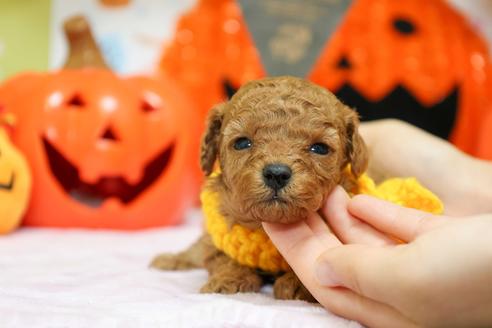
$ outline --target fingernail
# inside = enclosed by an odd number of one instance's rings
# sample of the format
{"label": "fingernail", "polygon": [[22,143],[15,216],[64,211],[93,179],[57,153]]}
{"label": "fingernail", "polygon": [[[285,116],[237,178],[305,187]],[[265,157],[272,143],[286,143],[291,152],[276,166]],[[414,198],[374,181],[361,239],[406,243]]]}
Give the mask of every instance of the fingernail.
{"label": "fingernail", "polygon": [[323,286],[331,287],[342,286],[342,282],[341,281],[333,270],[331,266],[325,261],[320,261],[317,265],[315,270],[316,278],[319,284]]}

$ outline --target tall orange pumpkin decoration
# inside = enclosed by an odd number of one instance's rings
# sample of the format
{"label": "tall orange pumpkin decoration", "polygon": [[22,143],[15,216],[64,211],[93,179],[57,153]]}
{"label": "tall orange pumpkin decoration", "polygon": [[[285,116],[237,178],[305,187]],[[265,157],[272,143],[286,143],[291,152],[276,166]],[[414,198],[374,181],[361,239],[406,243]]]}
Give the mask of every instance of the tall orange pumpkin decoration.
{"label": "tall orange pumpkin decoration", "polygon": [[[364,120],[394,117],[408,121],[444,138],[448,138],[460,148],[474,155],[485,156],[478,141],[483,117],[490,116],[492,101],[491,63],[485,42],[477,35],[464,18],[443,0],[353,0],[337,29],[327,41],[306,77],[333,91],[346,103],[356,108]],[[260,54],[239,3],[235,0],[201,0],[179,20],[175,39],[165,50],[160,66],[162,71],[180,78],[182,84],[198,97],[198,102],[203,115],[213,103],[218,102],[247,81],[264,76],[266,72]],[[262,5],[273,8],[277,11],[288,11],[291,1],[263,0]],[[311,1],[303,1],[298,10],[291,10],[296,17],[302,14],[308,14]],[[287,53],[295,50],[292,46],[283,51]],[[492,140],[487,146],[492,147]]]}
{"label": "tall orange pumpkin decoration", "polygon": [[184,211],[193,199],[195,187],[190,169],[195,160],[195,141],[189,135],[196,128],[189,104],[178,89],[167,79],[156,80],[143,77],[121,78],[107,69],[92,37],[87,22],[80,16],[67,21],[65,28],[72,50],[64,70],[47,74],[25,74],[6,82],[3,88],[3,98],[8,107],[20,120],[12,138],[25,153],[33,169],[33,194],[24,224],[39,226],[134,229],[174,224],[181,221]]}

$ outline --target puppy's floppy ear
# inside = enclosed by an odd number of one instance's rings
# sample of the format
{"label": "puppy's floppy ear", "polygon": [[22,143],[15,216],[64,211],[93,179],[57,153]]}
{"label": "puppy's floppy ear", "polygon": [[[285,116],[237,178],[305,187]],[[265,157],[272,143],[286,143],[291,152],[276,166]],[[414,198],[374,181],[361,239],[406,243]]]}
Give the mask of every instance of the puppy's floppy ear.
{"label": "puppy's floppy ear", "polygon": [[200,163],[202,171],[208,176],[212,173],[213,167],[216,159],[218,155],[219,143],[219,137],[223,119],[223,115],[225,104],[219,104],[210,110],[208,114],[205,133],[202,139],[201,148]]}
{"label": "puppy's floppy ear", "polygon": [[347,107],[346,106],[344,121],[345,119],[345,124],[347,139],[345,151],[346,155],[347,162],[351,164],[351,171],[353,175],[357,178],[365,172],[367,168],[368,164],[368,152],[365,143],[360,135],[358,131],[359,123],[359,119],[357,113],[353,110]]}

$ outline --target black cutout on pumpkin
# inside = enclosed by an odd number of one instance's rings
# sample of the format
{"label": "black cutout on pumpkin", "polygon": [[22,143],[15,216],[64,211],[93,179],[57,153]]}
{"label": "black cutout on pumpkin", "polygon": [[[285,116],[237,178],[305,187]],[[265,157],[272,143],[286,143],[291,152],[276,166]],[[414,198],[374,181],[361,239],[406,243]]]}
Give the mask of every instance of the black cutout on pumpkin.
{"label": "black cutout on pumpkin", "polygon": [[352,64],[351,63],[345,55],[343,55],[339,60],[336,65],[337,68],[342,69],[350,69],[352,68]]}
{"label": "black cutout on pumpkin", "polygon": [[155,111],[157,108],[151,104],[151,103],[146,100],[143,100],[141,104],[141,110],[144,112],[149,113]]}
{"label": "black cutout on pumpkin", "polygon": [[374,102],[369,101],[362,96],[357,90],[347,83],[334,93],[347,105],[357,110],[361,117],[361,121],[368,121],[386,118],[397,118],[403,120],[423,129],[439,137],[447,139],[454,127],[455,123],[459,96],[459,87],[453,88],[447,96],[431,107],[427,107],[423,105],[408,91],[403,86],[398,86],[381,100]]}
{"label": "black cutout on pumpkin", "polygon": [[101,138],[102,139],[114,141],[119,141],[119,139],[115,133],[112,127],[108,127],[102,135]]}
{"label": "black cutout on pumpkin", "polygon": [[68,102],[69,107],[70,106],[77,107],[83,107],[85,106],[85,102],[79,94],[76,94],[72,96]]}
{"label": "black cutout on pumpkin", "polygon": [[0,190],[4,190],[11,191],[13,189],[15,182],[15,173],[12,173],[8,183],[0,183]]}
{"label": "black cutout on pumpkin", "polygon": [[124,204],[129,204],[137,198],[140,194],[146,190],[164,173],[166,168],[170,162],[174,151],[174,143],[164,149],[160,153],[147,163],[143,169],[143,177],[136,185],[129,184],[122,176],[102,176],[97,182],[92,184],[84,182],[80,179],[78,169],[59,152],[46,138],[42,138],[48,163],[50,167],[51,173],[67,194],[73,199],[90,207],[96,208],[102,205],[105,200],[111,198],[117,198]]}
{"label": "black cutout on pumpkin", "polygon": [[223,83],[223,88],[224,92],[228,99],[231,99],[233,95],[237,92],[238,88],[235,88],[229,80],[224,80]]}
{"label": "black cutout on pumpkin", "polygon": [[410,35],[416,32],[416,28],[414,24],[409,20],[405,18],[397,18],[393,20],[393,27],[401,34],[406,35]]}

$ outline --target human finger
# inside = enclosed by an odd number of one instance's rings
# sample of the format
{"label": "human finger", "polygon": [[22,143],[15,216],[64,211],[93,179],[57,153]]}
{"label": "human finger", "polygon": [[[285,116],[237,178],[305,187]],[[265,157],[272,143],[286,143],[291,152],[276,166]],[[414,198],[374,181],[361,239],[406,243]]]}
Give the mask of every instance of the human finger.
{"label": "human finger", "polygon": [[398,286],[400,277],[397,270],[402,267],[401,262],[402,258],[400,250],[402,246],[382,247],[375,247],[364,245],[345,245],[338,247],[333,247],[324,251],[315,262],[316,272],[316,278],[320,285],[331,287],[341,286],[348,288],[361,295],[383,303],[391,304],[394,297],[394,286]]}
{"label": "human finger", "polygon": [[410,242],[421,234],[426,232],[449,221],[450,217],[439,216],[426,212],[404,207],[366,195],[357,195],[349,201],[348,208],[348,212],[356,218],[369,224],[378,230],[384,233],[389,234],[397,238],[406,242]]}
{"label": "human finger", "polygon": [[350,199],[348,195],[342,187],[337,186],[327,199],[322,211],[329,225],[333,230],[336,236],[345,244],[352,244],[357,243],[369,245],[394,245],[396,242],[370,225],[364,222],[359,220],[350,214],[347,209]]}
{"label": "human finger", "polygon": [[327,247],[331,247],[334,245],[340,245],[340,240],[333,233],[323,218],[319,214],[315,212],[316,213],[310,213],[308,217],[305,222],[311,230],[314,235],[321,243]]}
{"label": "human finger", "polygon": [[[388,305],[360,295],[349,289],[343,288],[323,288],[321,289],[314,289],[313,295],[320,303],[324,307],[333,313],[342,317],[359,322],[366,327],[391,327],[414,328],[419,326],[406,317],[397,310]],[[305,286],[310,290],[309,287]]]}

